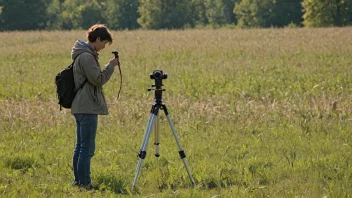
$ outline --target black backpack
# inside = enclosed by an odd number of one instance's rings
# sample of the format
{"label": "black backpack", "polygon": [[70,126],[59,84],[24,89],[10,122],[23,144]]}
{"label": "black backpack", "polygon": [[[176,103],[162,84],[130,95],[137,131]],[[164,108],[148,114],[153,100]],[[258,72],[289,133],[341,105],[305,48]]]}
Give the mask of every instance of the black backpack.
{"label": "black backpack", "polygon": [[78,90],[82,88],[85,84],[87,80],[77,89],[75,88],[73,70],[73,66],[76,59],[79,55],[78,55],[70,65],[66,68],[57,74],[55,78],[57,97],[59,101],[58,103],[60,106],[60,112],[62,109],[62,107],[69,109],[72,105],[72,103]]}

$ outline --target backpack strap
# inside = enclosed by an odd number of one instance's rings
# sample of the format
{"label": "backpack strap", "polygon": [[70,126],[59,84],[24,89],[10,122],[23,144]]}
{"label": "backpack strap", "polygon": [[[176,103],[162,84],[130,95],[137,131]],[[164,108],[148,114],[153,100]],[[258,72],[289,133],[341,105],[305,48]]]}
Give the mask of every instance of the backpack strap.
{"label": "backpack strap", "polygon": [[87,77],[84,82],[82,84],[78,89],[75,89],[75,92],[77,92],[80,88],[81,90],[87,81]]}

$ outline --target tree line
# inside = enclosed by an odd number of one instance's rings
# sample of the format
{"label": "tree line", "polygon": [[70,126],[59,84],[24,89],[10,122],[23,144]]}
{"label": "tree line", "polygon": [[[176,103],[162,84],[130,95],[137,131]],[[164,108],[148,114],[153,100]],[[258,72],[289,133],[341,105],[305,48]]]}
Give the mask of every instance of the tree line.
{"label": "tree line", "polygon": [[109,28],[114,30],[133,29],[143,28],[144,29],[174,29],[193,28],[209,26],[216,28],[225,26],[246,28],[247,27],[285,27],[289,26],[298,27],[304,26],[311,27],[349,26],[352,22],[352,0],[0,0],[0,31],[25,30],[61,30],[86,29],[96,23],[101,23],[106,24]]}

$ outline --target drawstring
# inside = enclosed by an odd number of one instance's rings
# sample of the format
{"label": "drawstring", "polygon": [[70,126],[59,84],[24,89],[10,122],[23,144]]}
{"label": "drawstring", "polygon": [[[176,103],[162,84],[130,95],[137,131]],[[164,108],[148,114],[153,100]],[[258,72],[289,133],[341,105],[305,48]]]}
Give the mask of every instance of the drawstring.
{"label": "drawstring", "polygon": [[117,101],[119,99],[121,90],[122,88],[122,74],[120,66],[120,65],[119,63],[118,67],[120,75],[120,86],[117,98]]}
{"label": "drawstring", "polygon": [[[117,101],[119,99],[122,87],[122,74],[120,66],[120,62],[119,61],[118,67],[120,75],[120,86],[119,91],[117,97]],[[116,50],[111,52],[115,55],[115,58],[119,58],[118,51]]]}

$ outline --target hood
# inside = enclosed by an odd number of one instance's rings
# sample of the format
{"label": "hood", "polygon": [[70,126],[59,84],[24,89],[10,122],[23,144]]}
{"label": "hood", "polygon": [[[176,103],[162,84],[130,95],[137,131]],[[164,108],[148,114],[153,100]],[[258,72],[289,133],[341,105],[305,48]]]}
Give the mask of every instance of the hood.
{"label": "hood", "polygon": [[80,54],[84,52],[88,52],[92,54],[93,54],[97,59],[99,54],[94,51],[90,48],[88,44],[83,41],[79,40],[77,40],[73,46],[72,48],[71,55],[72,60],[73,60]]}

